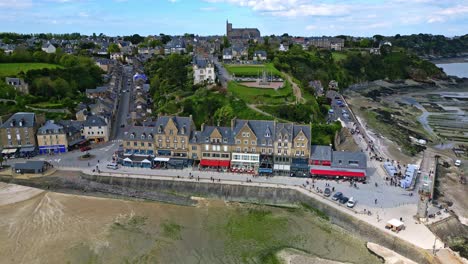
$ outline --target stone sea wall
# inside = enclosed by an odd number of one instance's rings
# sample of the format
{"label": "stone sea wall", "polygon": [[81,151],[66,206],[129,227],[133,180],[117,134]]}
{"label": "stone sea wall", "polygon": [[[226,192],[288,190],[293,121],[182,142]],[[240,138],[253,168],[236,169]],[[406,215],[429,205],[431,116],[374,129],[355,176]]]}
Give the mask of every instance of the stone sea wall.
{"label": "stone sea wall", "polygon": [[327,215],[332,223],[356,235],[362,240],[379,244],[400,254],[418,263],[435,263],[431,254],[397,237],[385,233],[375,227],[323,203],[298,191],[292,189],[215,183],[174,181],[166,180],[127,178],[92,175],[83,175],[79,176],[47,177],[26,180],[22,179],[14,179],[7,177],[0,177],[1,181],[39,188],[51,191],[105,197],[126,197],[164,202],[190,206],[197,203],[189,197],[196,196],[242,202],[276,205],[288,205],[301,203],[306,204],[321,211]]}

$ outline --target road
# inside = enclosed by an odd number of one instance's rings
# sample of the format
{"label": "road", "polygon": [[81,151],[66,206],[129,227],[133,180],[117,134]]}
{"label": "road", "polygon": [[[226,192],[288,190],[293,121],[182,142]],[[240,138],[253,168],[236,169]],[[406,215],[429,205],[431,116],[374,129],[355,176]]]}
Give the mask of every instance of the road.
{"label": "road", "polygon": [[222,86],[227,89],[227,85],[228,81],[232,80],[232,78],[225,68],[223,66],[218,60],[216,57],[213,57],[213,61],[215,65],[217,70],[218,78]]}
{"label": "road", "polygon": [[128,83],[128,79],[132,79],[133,73],[133,67],[124,66],[122,73],[122,87],[119,93],[119,99],[117,113],[115,121],[113,125],[111,139],[116,140],[123,139],[124,133],[125,128],[122,128],[121,125],[128,126],[128,122],[130,105],[130,100],[132,89],[132,82]]}

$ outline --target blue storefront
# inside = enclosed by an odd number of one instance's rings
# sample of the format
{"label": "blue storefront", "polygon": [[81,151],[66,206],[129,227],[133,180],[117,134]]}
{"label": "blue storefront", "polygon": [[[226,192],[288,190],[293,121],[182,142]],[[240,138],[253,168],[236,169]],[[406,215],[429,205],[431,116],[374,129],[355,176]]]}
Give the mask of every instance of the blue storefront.
{"label": "blue storefront", "polygon": [[45,154],[54,153],[56,154],[61,153],[65,153],[66,151],[66,146],[64,145],[48,145],[46,146],[39,146],[39,154]]}

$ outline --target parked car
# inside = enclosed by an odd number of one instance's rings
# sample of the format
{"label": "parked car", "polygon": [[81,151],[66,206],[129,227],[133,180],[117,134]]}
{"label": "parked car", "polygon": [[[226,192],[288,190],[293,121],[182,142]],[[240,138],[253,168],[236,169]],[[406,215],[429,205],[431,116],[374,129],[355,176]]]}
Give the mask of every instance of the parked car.
{"label": "parked car", "polygon": [[92,149],[91,148],[90,146],[83,146],[85,147],[81,147],[80,150],[82,152],[88,151]]}
{"label": "parked car", "polygon": [[454,165],[458,167],[459,166],[461,166],[461,160],[456,160],[454,163]]}
{"label": "parked car", "polygon": [[331,194],[331,192],[330,188],[325,188],[324,192],[324,196],[329,197]]}
{"label": "parked car", "polygon": [[349,200],[347,197],[343,196],[342,196],[339,201],[341,204],[346,204]]}
{"label": "parked car", "polygon": [[340,99],[340,96],[335,96],[335,99]]}
{"label": "parked car", "polygon": [[342,192],[338,192],[334,194],[332,198],[332,200],[336,201],[340,199],[343,195],[343,193]]}
{"label": "parked car", "polygon": [[110,169],[114,169],[114,170],[118,169],[118,164],[114,163],[108,163],[106,167]]}
{"label": "parked car", "polygon": [[352,196],[348,201],[347,203],[347,207],[352,208],[355,206],[356,202]]}

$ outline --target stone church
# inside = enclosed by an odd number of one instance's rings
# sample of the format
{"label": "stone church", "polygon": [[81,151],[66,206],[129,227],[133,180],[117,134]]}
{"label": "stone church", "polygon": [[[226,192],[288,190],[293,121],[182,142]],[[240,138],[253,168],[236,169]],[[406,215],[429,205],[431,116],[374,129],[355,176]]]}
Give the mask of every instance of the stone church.
{"label": "stone church", "polygon": [[227,36],[229,40],[240,40],[257,39],[261,37],[260,32],[257,28],[232,28],[232,24],[227,21],[226,22],[226,36]]}

